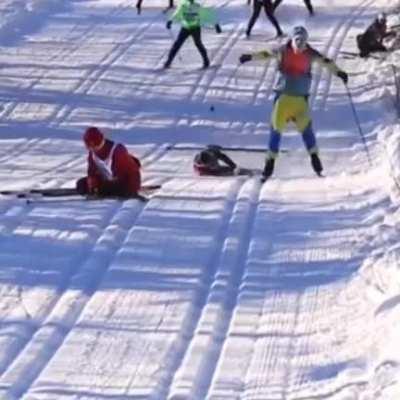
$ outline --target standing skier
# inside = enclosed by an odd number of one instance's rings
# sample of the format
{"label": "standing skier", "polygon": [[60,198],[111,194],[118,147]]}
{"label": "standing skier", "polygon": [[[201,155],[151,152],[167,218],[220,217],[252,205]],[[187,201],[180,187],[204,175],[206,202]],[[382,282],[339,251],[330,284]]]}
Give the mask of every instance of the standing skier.
{"label": "standing skier", "polygon": [[269,148],[263,173],[263,178],[268,179],[273,173],[275,160],[279,153],[281,134],[289,121],[293,121],[301,134],[304,144],[310,155],[312,167],[319,176],[323,169],[318,153],[316,138],[312,126],[312,121],[309,113],[308,98],[312,79],[311,70],[312,63],[316,62],[327,68],[334,74],[341,78],[346,85],[349,77],[347,73],[338,68],[334,62],[322,55],[308,44],[308,33],[303,26],[294,27],[292,38],[284,45],[273,51],[264,51],[252,54],[244,54],[240,56],[240,62],[244,63],[251,60],[266,59],[273,57],[278,60],[279,75],[274,89],[276,93],[272,115],[271,128],[269,143]]}
{"label": "standing skier", "polygon": [[272,0],[253,0],[253,11],[247,26],[246,35],[248,38],[255,23],[258,18],[262,8],[264,8],[265,13],[267,17],[275,28],[278,37],[283,35],[281,28],[277,20],[274,15],[274,8],[272,4]]}
{"label": "standing skier", "polygon": [[[304,2],[306,6],[310,16],[313,16],[314,14],[313,5],[312,7],[311,0],[304,0]],[[284,0],[276,0],[273,6],[273,10],[275,11],[282,2]]]}
{"label": "standing skier", "polygon": [[83,138],[85,144],[88,150],[88,165],[87,176],[79,179],[76,184],[78,193],[82,195],[114,196],[125,197],[133,197],[137,195],[141,185],[140,163],[138,159],[129,153],[124,145],[115,143],[110,140],[105,138],[101,131],[95,127],[90,127],[85,132]]}
{"label": "standing skier", "polygon": [[164,65],[164,68],[169,68],[179,49],[189,36],[192,37],[195,45],[199,51],[203,59],[203,68],[208,68],[210,64],[206,49],[201,39],[201,27],[205,25],[213,25],[217,33],[221,33],[221,29],[216,20],[215,13],[209,8],[203,7],[194,0],[183,0],[175,12],[170,20],[168,20],[166,25],[167,29],[171,29],[172,23],[174,21],[181,23],[181,29],[169,53],[167,60]]}

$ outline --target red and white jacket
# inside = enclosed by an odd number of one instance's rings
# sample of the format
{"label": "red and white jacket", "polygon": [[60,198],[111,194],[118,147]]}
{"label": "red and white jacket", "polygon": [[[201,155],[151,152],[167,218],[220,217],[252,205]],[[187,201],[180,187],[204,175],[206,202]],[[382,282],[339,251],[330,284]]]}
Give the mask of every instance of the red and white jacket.
{"label": "red and white jacket", "polygon": [[140,189],[141,185],[140,162],[137,158],[130,154],[123,144],[117,144],[107,139],[102,147],[98,152],[89,151],[88,160],[88,178],[93,182],[95,187],[99,187],[103,184],[111,183],[117,185],[122,188],[128,193],[133,194],[137,193]]}

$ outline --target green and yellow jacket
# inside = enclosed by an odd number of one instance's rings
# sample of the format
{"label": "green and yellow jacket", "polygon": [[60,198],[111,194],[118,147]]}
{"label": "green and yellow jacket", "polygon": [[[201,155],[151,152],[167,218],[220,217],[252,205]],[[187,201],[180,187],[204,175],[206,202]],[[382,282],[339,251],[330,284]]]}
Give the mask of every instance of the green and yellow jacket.
{"label": "green and yellow jacket", "polygon": [[180,4],[177,9],[172,16],[171,20],[175,22],[181,23],[182,27],[189,30],[204,26],[214,26],[217,22],[216,16],[214,10],[208,7],[203,7],[198,3],[194,1],[192,3],[188,0],[183,0]]}

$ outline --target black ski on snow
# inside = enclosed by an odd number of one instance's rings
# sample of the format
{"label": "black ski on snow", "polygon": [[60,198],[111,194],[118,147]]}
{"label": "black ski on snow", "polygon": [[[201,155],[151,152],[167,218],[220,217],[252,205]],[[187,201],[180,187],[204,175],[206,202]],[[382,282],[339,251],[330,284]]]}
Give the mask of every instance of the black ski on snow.
{"label": "black ski on snow", "polygon": [[[261,148],[255,147],[228,146],[223,146],[214,144],[196,145],[173,145],[173,144],[166,147],[167,150],[182,151],[192,150],[196,151],[205,150],[208,148],[213,149],[217,149],[222,151],[243,152],[255,152],[266,153],[267,151],[266,147]],[[280,152],[283,153],[287,153],[290,151],[287,149],[281,149]]]}
{"label": "black ski on snow", "polygon": [[[15,196],[18,198],[32,198],[37,196],[40,197],[59,197],[80,196],[80,195],[75,188],[51,188],[49,189],[39,189],[17,190],[6,190],[0,191],[0,195],[8,196],[7,195]],[[144,194],[161,188],[161,185],[143,185],[140,191],[143,193],[139,193],[135,196],[129,197],[138,199],[142,201],[146,201],[147,199]],[[113,198],[126,199],[119,197],[111,196],[107,197],[91,196],[86,197],[88,200],[96,198],[97,199],[102,199]]]}

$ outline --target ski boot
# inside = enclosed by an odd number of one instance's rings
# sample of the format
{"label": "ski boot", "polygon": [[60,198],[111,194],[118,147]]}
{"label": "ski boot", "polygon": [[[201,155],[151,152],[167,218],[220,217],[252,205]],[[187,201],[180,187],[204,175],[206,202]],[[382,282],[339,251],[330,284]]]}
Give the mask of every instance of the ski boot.
{"label": "ski boot", "polygon": [[261,178],[262,182],[264,182],[272,175],[274,168],[275,159],[273,158],[268,158],[266,161],[264,169]]}
{"label": "ski boot", "polygon": [[323,169],[322,164],[318,155],[319,154],[314,153],[312,154],[311,155],[311,164],[313,169],[318,176],[322,176],[321,174]]}

